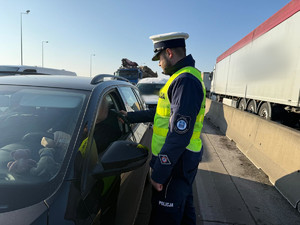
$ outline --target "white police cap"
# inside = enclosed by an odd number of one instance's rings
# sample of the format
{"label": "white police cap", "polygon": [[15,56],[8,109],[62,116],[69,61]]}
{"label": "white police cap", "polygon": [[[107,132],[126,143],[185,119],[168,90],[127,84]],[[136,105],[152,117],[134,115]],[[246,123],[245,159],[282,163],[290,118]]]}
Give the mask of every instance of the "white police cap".
{"label": "white police cap", "polygon": [[188,39],[189,35],[187,33],[181,32],[171,32],[173,33],[168,33],[150,36],[149,38],[153,41],[154,47],[154,51],[155,55],[153,56],[152,60],[155,61],[159,60],[159,55],[161,52],[163,50],[167,48],[185,47],[185,40]]}

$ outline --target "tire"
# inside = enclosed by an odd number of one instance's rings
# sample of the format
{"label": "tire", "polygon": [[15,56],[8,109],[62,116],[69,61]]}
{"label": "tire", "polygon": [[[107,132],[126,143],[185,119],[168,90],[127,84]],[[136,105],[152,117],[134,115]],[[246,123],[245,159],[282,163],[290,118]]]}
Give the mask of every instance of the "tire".
{"label": "tire", "polygon": [[243,111],[245,111],[247,106],[246,99],[242,99],[239,101],[238,108],[239,109]]}
{"label": "tire", "polygon": [[251,100],[248,105],[247,107],[247,111],[251,113],[256,114],[257,112],[257,108],[256,101],[255,100]]}
{"label": "tire", "polygon": [[266,102],[264,102],[260,107],[258,113],[258,115],[268,120],[270,120],[272,115],[272,112],[270,103]]}

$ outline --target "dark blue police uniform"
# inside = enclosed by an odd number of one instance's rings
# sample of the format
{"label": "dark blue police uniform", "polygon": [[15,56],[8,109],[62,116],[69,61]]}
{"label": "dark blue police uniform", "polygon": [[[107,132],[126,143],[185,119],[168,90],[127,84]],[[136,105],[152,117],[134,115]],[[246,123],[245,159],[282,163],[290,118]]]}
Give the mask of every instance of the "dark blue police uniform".
{"label": "dark blue police uniform", "polygon": [[[158,157],[153,155],[150,165],[153,171],[151,177],[154,181],[163,185],[163,190],[159,192],[153,189],[152,204],[152,214],[150,224],[184,224],[195,225],[196,221],[195,212],[193,204],[192,186],[198,167],[198,165],[202,158],[203,149],[199,152],[194,152],[186,149],[190,141],[193,131],[196,118],[200,110],[204,96],[201,82],[194,76],[188,73],[184,73],[174,79],[168,90],[168,95],[171,105],[171,118],[169,124],[169,130],[164,144],[160,153],[167,156],[167,160],[173,163],[163,163]],[[155,114],[155,110],[147,110],[138,112],[128,112],[127,116],[129,121],[133,123],[144,122],[153,122]],[[168,69],[165,73],[172,76],[177,71],[188,66],[195,67],[195,62],[192,56],[188,55],[173,66]],[[176,132],[177,117],[183,115],[188,118],[187,130],[183,133]]]}

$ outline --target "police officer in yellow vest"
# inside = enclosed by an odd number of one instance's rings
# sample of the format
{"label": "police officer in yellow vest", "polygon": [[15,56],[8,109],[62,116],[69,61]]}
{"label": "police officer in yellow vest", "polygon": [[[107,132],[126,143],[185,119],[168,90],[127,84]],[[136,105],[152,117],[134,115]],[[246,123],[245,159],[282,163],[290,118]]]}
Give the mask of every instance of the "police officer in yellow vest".
{"label": "police officer in yellow vest", "polygon": [[149,110],[137,112],[123,112],[131,123],[144,122],[154,122],[153,129],[152,146],[152,158],[150,165],[152,170],[151,181],[153,186],[152,201],[152,212],[150,223],[155,225],[164,224],[175,224],[196,225],[196,218],[193,203],[192,186],[198,167],[198,165],[202,158],[203,150],[200,135],[203,124],[205,109],[205,88],[201,76],[201,72],[195,68],[195,61],[191,55],[186,56],[185,40],[190,36],[186,33],[175,32],[171,33],[156,35],[150,37],[154,44],[154,54],[153,61],[159,61],[159,65],[165,74],[171,76],[166,84],[160,91],[158,103],[156,111]]}

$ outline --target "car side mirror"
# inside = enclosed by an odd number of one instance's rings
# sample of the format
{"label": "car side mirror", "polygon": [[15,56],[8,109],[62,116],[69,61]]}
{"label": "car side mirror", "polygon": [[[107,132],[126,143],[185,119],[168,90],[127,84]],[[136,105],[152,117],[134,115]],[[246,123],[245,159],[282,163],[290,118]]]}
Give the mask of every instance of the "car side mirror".
{"label": "car side mirror", "polygon": [[130,171],[142,166],[146,162],[148,158],[149,150],[145,146],[129,141],[119,140],[121,141],[116,141],[111,144],[105,152],[101,158],[100,163],[97,164],[93,171],[93,177],[99,177],[115,175]]}

